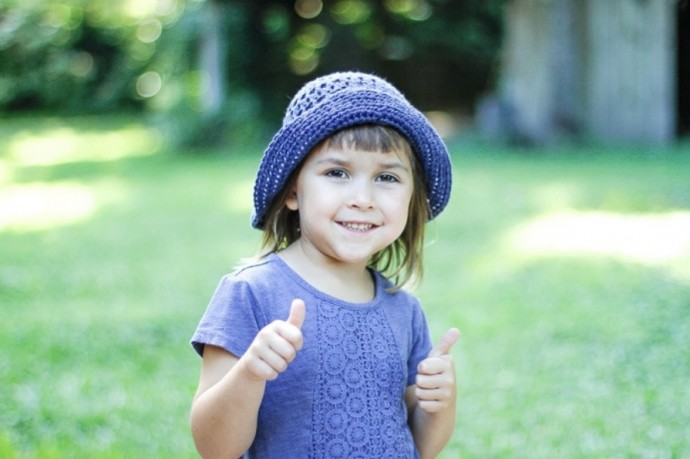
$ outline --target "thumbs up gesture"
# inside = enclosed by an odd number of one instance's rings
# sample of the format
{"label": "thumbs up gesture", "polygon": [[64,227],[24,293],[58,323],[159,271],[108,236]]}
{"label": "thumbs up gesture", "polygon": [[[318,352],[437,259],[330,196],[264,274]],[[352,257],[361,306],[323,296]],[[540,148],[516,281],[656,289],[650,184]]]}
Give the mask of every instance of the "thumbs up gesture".
{"label": "thumbs up gesture", "polygon": [[260,330],[247,351],[242,358],[246,367],[254,378],[266,381],[276,379],[280,373],[286,370],[288,366],[295,358],[304,343],[301,328],[305,318],[306,308],[304,301],[300,299],[292,300],[289,316],[286,321],[278,320],[272,322]]}
{"label": "thumbs up gesture", "polygon": [[443,336],[437,345],[433,347],[426,359],[419,363],[416,384],[415,394],[418,400],[419,407],[427,413],[436,413],[443,410],[453,403],[455,398],[455,370],[453,360],[450,351],[453,345],[457,342],[460,332],[455,328],[450,328]]}

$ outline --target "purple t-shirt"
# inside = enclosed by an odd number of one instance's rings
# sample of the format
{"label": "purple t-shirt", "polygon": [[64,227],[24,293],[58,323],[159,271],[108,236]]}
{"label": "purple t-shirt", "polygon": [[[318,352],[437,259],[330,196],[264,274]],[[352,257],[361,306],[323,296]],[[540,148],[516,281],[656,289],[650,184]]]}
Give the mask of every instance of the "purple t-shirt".
{"label": "purple t-shirt", "polygon": [[305,321],[302,328],[304,343],[296,358],[276,380],[268,382],[259,412],[256,437],[245,458],[417,458],[418,454],[408,426],[404,395],[406,387],[415,382],[417,364],[432,350],[428,329],[419,301],[406,291],[385,292],[392,283],[373,270],[376,286],[375,298],[369,303],[348,303],[317,290],[301,278],[277,255],[271,254],[256,263],[223,277],[192,339],[193,348],[202,355],[204,344],[211,344],[222,348],[239,357],[245,352],[260,329],[275,320],[287,320],[292,299],[302,298],[306,305]]}

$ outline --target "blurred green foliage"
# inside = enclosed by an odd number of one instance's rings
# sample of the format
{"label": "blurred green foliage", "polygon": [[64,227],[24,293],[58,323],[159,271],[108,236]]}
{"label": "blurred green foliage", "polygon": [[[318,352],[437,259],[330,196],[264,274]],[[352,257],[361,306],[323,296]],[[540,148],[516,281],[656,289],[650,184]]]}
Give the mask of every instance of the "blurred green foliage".
{"label": "blurred green foliage", "polygon": [[164,8],[163,2],[111,2],[104,0],[75,0],[47,1],[5,1],[0,8],[0,108],[6,110],[29,109],[45,109],[78,112],[140,106],[142,100],[133,89],[135,80],[155,59],[159,51],[156,45],[157,38],[164,26],[178,21],[184,10],[174,2]]}
{"label": "blurred green foliage", "polygon": [[[230,137],[238,142],[261,133],[260,119],[273,127],[278,121],[289,98],[303,82],[317,74],[344,69],[357,69],[379,73],[392,81],[419,107],[426,110],[468,108],[491,83],[501,37],[503,0],[341,0],[326,2],[318,0],[260,0],[249,2],[234,0],[131,0],[116,2],[105,0],[4,0],[0,5],[0,111],[41,110],[78,113],[119,109],[149,110],[162,116],[174,141],[211,135],[200,127],[204,125],[230,129]],[[222,116],[207,120],[198,99],[207,91],[212,76],[199,66],[199,56],[209,19],[203,11],[214,5],[222,18],[223,78],[227,90]]]}

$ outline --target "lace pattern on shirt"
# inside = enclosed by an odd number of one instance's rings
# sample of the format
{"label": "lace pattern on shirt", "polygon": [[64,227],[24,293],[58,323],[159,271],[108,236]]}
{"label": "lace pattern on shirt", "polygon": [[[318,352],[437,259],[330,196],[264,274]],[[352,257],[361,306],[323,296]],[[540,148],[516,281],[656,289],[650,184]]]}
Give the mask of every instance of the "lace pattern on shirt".
{"label": "lace pattern on shirt", "polygon": [[404,406],[405,376],[394,336],[380,308],[357,310],[342,308],[326,303],[320,303],[318,310],[318,338],[319,348],[318,381],[316,386],[313,410],[313,433],[312,458],[405,458],[414,457],[413,441],[406,423],[406,414]]}

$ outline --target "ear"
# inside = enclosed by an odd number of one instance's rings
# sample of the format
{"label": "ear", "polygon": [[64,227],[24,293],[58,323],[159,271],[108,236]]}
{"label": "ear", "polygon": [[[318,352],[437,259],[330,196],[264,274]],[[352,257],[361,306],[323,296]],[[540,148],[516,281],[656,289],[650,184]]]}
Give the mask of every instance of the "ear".
{"label": "ear", "polygon": [[297,198],[296,191],[293,189],[285,200],[285,206],[290,210],[294,211],[298,210],[298,202]]}

